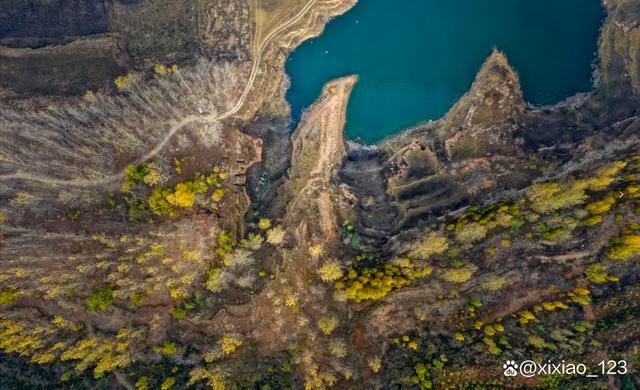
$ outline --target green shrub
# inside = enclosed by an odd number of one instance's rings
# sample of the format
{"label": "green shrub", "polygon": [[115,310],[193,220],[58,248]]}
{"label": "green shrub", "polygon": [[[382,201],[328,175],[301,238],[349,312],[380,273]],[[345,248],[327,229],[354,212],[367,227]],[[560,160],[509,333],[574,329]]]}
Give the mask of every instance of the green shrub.
{"label": "green shrub", "polygon": [[109,286],[104,287],[99,289],[94,289],[92,293],[86,301],[88,309],[91,311],[101,311],[105,310],[110,306],[111,306],[114,300],[114,291],[113,287]]}
{"label": "green shrub", "polygon": [[136,381],[135,386],[134,384],[136,390],[148,390],[150,385],[149,384],[149,380],[147,376],[142,376]]}
{"label": "green shrub", "polygon": [[504,277],[495,275],[488,275],[481,283],[481,287],[486,290],[491,291],[497,291],[501,289],[504,285],[506,283],[506,279]]}
{"label": "green shrub", "polygon": [[326,282],[334,281],[339,279],[342,275],[342,269],[339,263],[335,261],[329,261],[319,268],[318,272],[322,280]]}
{"label": "green shrub", "polygon": [[559,183],[551,182],[534,184],[527,192],[527,197],[531,203],[531,207],[536,211],[543,214],[547,214],[554,211],[582,204],[586,201],[587,197],[585,190],[588,184],[583,181],[578,181],[570,183]]}
{"label": "green shrub", "polygon": [[488,230],[486,226],[480,224],[480,223],[473,222],[464,225],[458,228],[456,232],[456,240],[463,244],[469,244],[483,239],[487,234]]}
{"label": "green shrub", "polygon": [[162,382],[161,386],[161,390],[168,390],[172,389],[176,381],[175,377],[168,377]]}
{"label": "green shrub", "polygon": [[411,376],[410,378],[413,384],[418,385],[422,389],[431,389],[433,386],[431,375],[431,370],[429,364],[417,363],[414,367],[414,371],[415,375]]}
{"label": "green shrub", "polygon": [[136,184],[144,180],[144,178],[149,172],[145,165],[138,167],[131,165],[126,167],[124,171],[126,175],[125,179],[121,187],[121,192],[132,192]]}
{"label": "green shrub", "polygon": [[596,201],[587,205],[586,210],[590,213],[596,215],[602,214],[608,212],[616,202],[616,198],[610,194],[600,201]]}
{"label": "green shrub", "polygon": [[334,317],[328,317],[324,316],[326,317],[322,317],[317,321],[317,325],[324,334],[327,335],[331,334],[338,324],[338,319]]}
{"label": "green shrub", "polygon": [[620,237],[613,240],[611,244],[606,251],[607,255],[612,259],[620,260],[628,258],[632,256],[640,254],[640,235],[634,234],[625,234]]}
{"label": "green shrub", "polygon": [[10,289],[4,289],[0,291],[0,305],[9,305],[14,303],[19,299],[20,295],[20,293],[14,290]]}
{"label": "green shrub", "polygon": [[177,345],[173,342],[167,341],[161,346],[155,347],[154,350],[156,352],[167,356],[176,354],[178,350],[178,349]]}
{"label": "green shrub", "polygon": [[453,283],[460,284],[465,282],[471,279],[475,272],[475,267],[471,266],[466,266],[462,268],[452,269],[445,271],[442,275],[442,279],[448,282]]}
{"label": "green shrub", "polygon": [[552,344],[547,343],[543,338],[533,335],[528,336],[528,341],[530,345],[537,349],[543,349],[547,348],[552,349]]}
{"label": "green shrub", "polygon": [[413,244],[411,250],[411,255],[413,255],[420,258],[427,259],[432,255],[442,253],[448,249],[448,243],[446,237],[442,236],[435,232],[431,232],[424,239]]}
{"label": "green shrub", "polygon": [[605,283],[609,281],[614,281],[614,282],[619,280],[617,277],[608,275],[605,271],[606,271],[606,266],[599,264],[594,264],[589,266],[585,270],[585,275],[589,281],[595,284],[601,284]]}
{"label": "green shrub", "polygon": [[170,188],[166,188],[156,187],[151,194],[147,200],[150,209],[155,215],[160,216],[166,216],[170,215],[173,211],[173,207],[166,199],[168,196],[173,194],[173,190]]}
{"label": "green shrub", "polygon": [[[171,314],[174,319],[180,319],[185,318],[189,311],[194,310],[197,306],[197,299],[199,298],[195,298],[195,299],[185,302],[182,304],[177,306],[172,309]],[[195,294],[198,295],[198,293]]]}

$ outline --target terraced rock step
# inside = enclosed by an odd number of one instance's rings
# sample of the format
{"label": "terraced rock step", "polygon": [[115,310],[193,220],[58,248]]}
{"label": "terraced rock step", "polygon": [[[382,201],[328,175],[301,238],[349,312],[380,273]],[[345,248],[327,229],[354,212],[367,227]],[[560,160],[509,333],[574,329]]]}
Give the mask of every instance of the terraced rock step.
{"label": "terraced rock step", "polygon": [[395,208],[390,204],[385,185],[385,180],[382,173],[383,168],[382,157],[375,147],[348,142],[348,157],[343,167],[339,173],[340,179],[348,185],[358,195],[357,212],[359,219],[357,229],[363,236],[363,244],[375,247],[383,245],[395,229],[398,214]]}

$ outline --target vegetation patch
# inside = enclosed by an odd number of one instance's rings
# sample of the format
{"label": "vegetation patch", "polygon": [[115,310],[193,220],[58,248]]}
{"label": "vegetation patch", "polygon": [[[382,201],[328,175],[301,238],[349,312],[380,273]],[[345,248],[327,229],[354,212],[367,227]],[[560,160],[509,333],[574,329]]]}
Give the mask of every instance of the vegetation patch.
{"label": "vegetation patch", "polygon": [[90,311],[103,311],[113,304],[114,300],[114,288],[111,286],[106,286],[98,289],[94,289],[92,293],[87,300],[87,306]]}

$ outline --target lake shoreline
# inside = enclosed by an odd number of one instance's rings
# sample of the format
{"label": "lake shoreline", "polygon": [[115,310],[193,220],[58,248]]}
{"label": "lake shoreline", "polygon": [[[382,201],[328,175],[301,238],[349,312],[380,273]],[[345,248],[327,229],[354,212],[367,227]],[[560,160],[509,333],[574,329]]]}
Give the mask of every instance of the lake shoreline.
{"label": "lake shoreline", "polygon": [[[330,21],[321,36],[303,43],[290,53],[285,64],[285,73],[292,80],[285,93],[294,121],[300,117],[301,111],[315,100],[314,91],[319,91],[324,82],[347,74],[358,73],[362,78],[351,99],[346,129],[347,137],[352,140],[359,136],[364,143],[378,143],[388,136],[423,124],[429,120],[437,120],[443,117],[451,106],[466,92],[478,69],[495,45],[489,42],[486,46],[474,45],[473,54],[457,55],[454,49],[441,48],[449,38],[434,36],[443,42],[424,43],[422,39],[411,38],[397,50],[422,51],[427,47],[440,54],[433,59],[433,54],[418,54],[416,58],[401,51],[396,55],[386,46],[385,41],[393,41],[396,35],[416,34],[423,30],[413,26],[401,28],[396,32],[387,28],[384,33],[386,38],[373,36],[364,43],[355,35],[348,43],[341,43],[346,33],[355,34],[374,22],[381,23],[378,15],[370,16],[380,7],[374,4],[365,7],[357,5],[345,14]],[[580,31],[590,31],[584,39],[572,55],[580,58],[574,61],[581,70],[577,72],[569,65],[563,65],[563,60],[544,60],[540,67],[546,69],[558,63],[560,73],[568,71],[573,79],[568,84],[556,82],[559,76],[545,76],[543,81],[538,80],[545,73],[536,70],[537,64],[525,66],[533,55],[523,58],[518,39],[513,39],[497,45],[515,64],[515,68],[526,77],[522,77],[526,100],[541,108],[558,104],[580,92],[587,92],[594,89],[593,63],[599,59],[593,54],[598,45],[598,31],[603,24],[606,15],[598,1],[590,12],[590,20],[598,20],[595,29],[583,23]],[[523,36],[519,39],[532,39],[542,48],[551,37],[536,38],[535,23],[531,32],[524,31],[526,26],[514,32]],[[494,30],[487,27],[484,40],[498,39],[505,28]],[[547,93],[536,84],[547,85],[551,92],[560,94],[550,103],[545,103]],[[440,31],[451,33],[456,44],[455,30],[450,31],[436,24],[426,33],[435,35]],[[506,14],[527,9],[521,5],[501,12]],[[381,70],[362,68],[366,63],[375,63]],[[409,6],[410,10],[432,10],[426,6]],[[381,64],[377,51],[386,54]],[[455,71],[448,71],[449,63],[454,64]],[[367,128],[376,130],[362,134],[362,130]],[[566,38],[563,42],[571,43],[573,38]],[[401,81],[408,77],[407,86]],[[557,44],[555,49],[559,50],[562,45]],[[375,78],[385,77],[384,82]],[[547,56],[554,57],[552,50]],[[462,79],[454,80],[460,76],[462,70]]]}

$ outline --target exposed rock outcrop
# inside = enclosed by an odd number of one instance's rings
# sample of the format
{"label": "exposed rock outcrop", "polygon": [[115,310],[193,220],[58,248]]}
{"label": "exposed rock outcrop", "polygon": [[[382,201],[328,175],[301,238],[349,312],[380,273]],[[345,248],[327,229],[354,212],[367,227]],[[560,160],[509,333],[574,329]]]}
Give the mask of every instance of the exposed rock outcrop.
{"label": "exposed rock outcrop", "polygon": [[305,114],[292,137],[293,145],[291,163],[288,178],[280,190],[279,204],[286,210],[284,218],[286,225],[297,229],[296,234],[301,242],[316,241],[326,241],[335,238],[337,233],[337,224],[334,206],[337,191],[330,183],[346,157],[346,151],[343,134],[346,117],[346,106],[352,89],[357,80],[357,76],[349,76],[329,82],[324,88],[320,98]]}
{"label": "exposed rock outcrop", "polygon": [[[565,148],[554,134],[573,132],[581,118],[572,105],[526,111],[517,76],[501,52],[492,53],[469,90],[443,119],[413,129],[380,146],[345,145],[344,130],[347,103],[357,76],[330,81],[283,147],[264,148],[265,137],[246,135],[247,122],[259,117],[287,137],[282,65],[290,49],[322,28],[328,17],[352,5],[352,0],[202,2],[118,0],[129,21],[148,14],[129,42],[148,62],[175,52],[211,19],[219,23],[206,32],[220,37],[205,42],[214,57],[253,63],[248,85],[197,89],[211,80],[211,73],[191,73],[186,65],[177,75],[147,80],[151,94],[141,84],[114,98],[87,99],[78,111],[49,110],[40,116],[1,111],[0,122],[10,143],[1,149],[0,218],[0,326],[0,388],[64,387],[96,388],[113,376],[124,387],[188,387],[187,381],[206,380],[194,386],[258,388],[374,388],[459,385],[531,388],[551,382],[505,382],[498,353],[599,362],[611,350],[628,359],[637,357],[638,263],[640,165],[637,155],[606,164],[615,148],[640,130],[640,121],[632,117],[611,125],[616,114],[601,115],[608,128],[586,119],[599,139],[578,136]],[[624,32],[637,31],[638,1],[613,0],[606,2],[621,25],[612,25],[611,55],[600,93],[601,110],[631,107],[638,93],[636,48]],[[287,175],[264,176],[275,199],[272,214],[252,213],[246,191],[248,168],[269,153],[291,162]],[[518,137],[531,132],[551,123],[550,148],[521,146]],[[184,27],[198,9],[208,9],[208,18]],[[84,369],[93,370],[99,381],[80,386],[72,381],[92,378]],[[179,24],[172,47],[154,39],[172,34]],[[215,96],[236,106],[222,116],[207,113],[228,109]],[[528,190],[532,178],[552,181]],[[255,14],[244,7],[262,10],[260,32]],[[73,369],[68,383],[52,382]],[[202,95],[212,110],[197,110]],[[31,378],[34,363],[39,367],[44,375]],[[74,49],[91,37],[66,44]],[[552,211],[538,206],[543,203],[555,204]],[[531,127],[530,117],[538,118],[538,128]],[[21,47],[11,53],[34,53]],[[460,208],[486,202],[487,207]],[[127,13],[128,3],[140,13]],[[581,175],[565,175],[571,168]]]}
{"label": "exposed rock outcrop", "polygon": [[494,50],[479,71],[470,89],[450,110],[442,119],[413,129],[383,144],[382,149],[389,156],[388,171],[388,191],[399,211],[396,229],[420,216],[457,205],[488,191],[494,191],[498,188],[516,186],[525,178],[514,174],[514,168],[523,162],[516,131],[524,124],[525,106],[517,73],[511,68],[504,53]]}
{"label": "exposed rock outcrop", "polygon": [[637,108],[637,103],[640,96],[640,1],[634,0],[605,0],[604,4],[608,12],[608,16],[603,28],[599,48],[600,70],[599,74],[600,78],[597,97],[609,106],[615,103],[632,110]]}
{"label": "exposed rock outcrop", "polygon": [[514,140],[513,133],[522,123],[525,106],[518,77],[509,64],[505,55],[495,49],[482,67],[470,89],[450,110],[442,120],[436,133],[443,143],[447,158],[452,161],[496,155],[512,155],[518,152]]}

